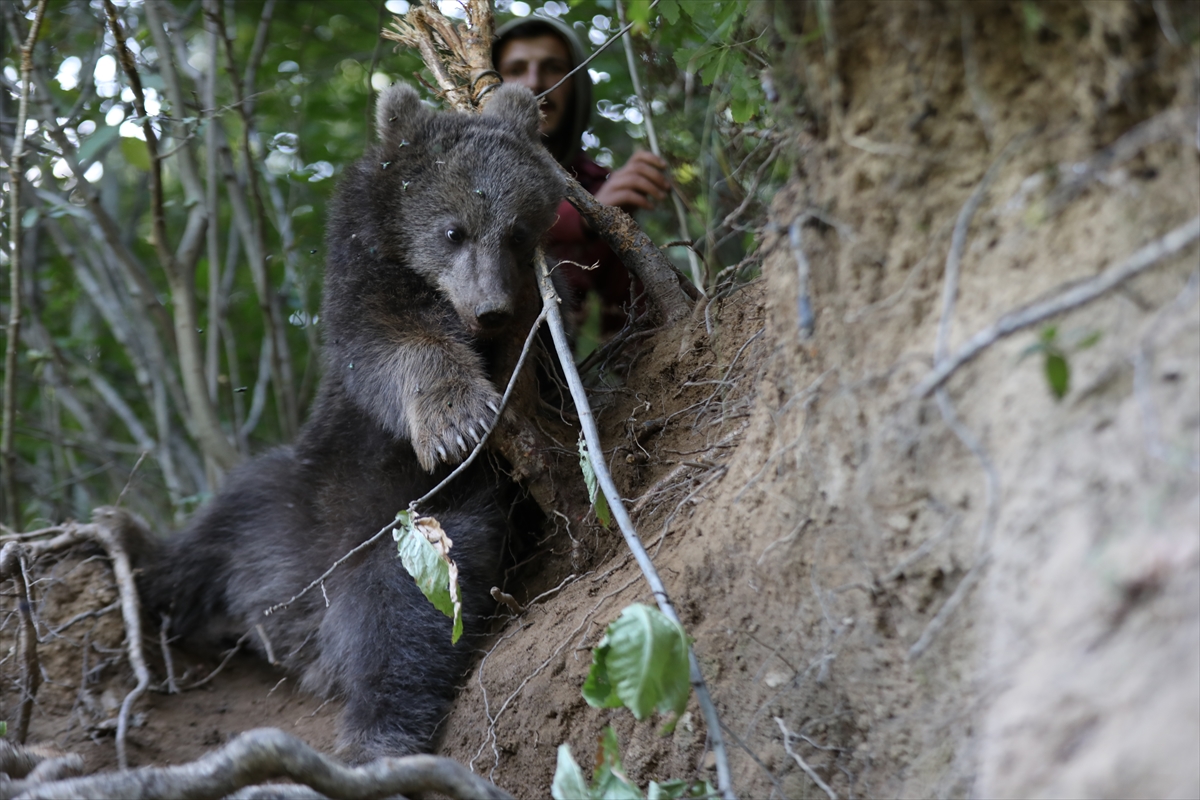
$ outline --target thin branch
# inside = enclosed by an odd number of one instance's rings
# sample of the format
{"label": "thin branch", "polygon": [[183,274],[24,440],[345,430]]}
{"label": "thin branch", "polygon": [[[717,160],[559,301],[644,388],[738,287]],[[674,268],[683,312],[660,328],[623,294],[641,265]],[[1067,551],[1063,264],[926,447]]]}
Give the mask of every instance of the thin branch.
{"label": "thin branch", "polygon": [[915,397],[925,397],[941,386],[957,370],[999,340],[1057,315],[1089,303],[1183,249],[1200,237],[1200,215],[1172,230],[1160,238],[1142,247],[1122,262],[1091,279],[1063,288],[1048,299],[1033,303],[1005,314],[997,322],[976,334],[954,354],[942,360],[911,392]]}
{"label": "thin branch", "polygon": [[[604,42],[587,58],[569,72],[558,82],[537,96],[539,100],[549,95],[565,82],[572,79],[576,73],[583,69],[613,43],[617,39],[625,36],[635,23],[631,22],[622,26],[616,33]],[[658,4],[659,0],[654,0],[646,11],[653,10]]]}
{"label": "thin branch", "polygon": [[1133,127],[1111,144],[1098,152],[1086,161],[1072,166],[1067,175],[1050,193],[1045,200],[1045,218],[1053,217],[1080,195],[1094,180],[1140,153],[1145,148],[1174,136],[1183,137],[1200,133],[1197,129],[1197,106],[1171,108]]}
{"label": "thin branch", "polygon": [[944,273],[942,314],[938,326],[935,347],[935,361],[941,361],[945,356],[957,295],[961,264],[971,222],[986,196],[987,191],[1004,163],[1036,130],[1031,130],[1012,139],[992,163],[960,211],[953,230]]}
{"label": "thin branch", "polygon": [[815,328],[815,323],[809,289],[811,270],[804,248],[802,234],[802,227],[807,218],[806,213],[794,220],[788,227],[789,242],[793,257],[797,265],[797,319],[799,340],[804,341],[811,337]]}
{"label": "thin branch", "polygon": [[630,216],[620,208],[601,204],[568,173],[560,167],[567,184],[566,199],[574,206],[589,225],[642,283],[662,324],[669,326],[688,317],[692,311],[688,301],[689,291],[699,297],[699,291],[674,267],[666,256]]}
{"label": "thin branch", "polygon": [[180,691],[187,692],[203,686],[212,681],[224,668],[241,649],[242,645],[249,639],[254,630],[254,628],[245,632],[225,654],[221,662],[205,677],[181,689]]}
{"label": "thin branch", "polygon": [[14,566],[4,571],[12,573],[13,583],[16,589],[19,621],[18,647],[20,672],[20,699],[15,727],[16,741],[24,743],[27,736],[37,690],[42,680],[40,665],[37,652],[37,638],[36,628],[32,615],[32,599],[29,593],[27,565],[20,555],[22,548],[14,543],[3,548],[16,556]]}
{"label": "thin branch", "polygon": [[119,713],[116,741],[118,760],[121,769],[128,769],[128,760],[125,743],[130,711],[133,704],[149,687],[150,676],[144,660],[141,630],[141,609],[129,556],[119,539],[117,529],[129,519],[125,513],[115,508],[101,508],[94,511],[95,525],[93,534],[108,552],[118,587],[126,635],[126,649],[137,680],[136,687],[126,695]]}
{"label": "thin branch", "polygon": [[[598,429],[588,401],[586,391],[575,367],[571,347],[558,306],[561,301],[553,286],[544,256],[539,249],[535,257],[539,284],[556,350],[576,408],[595,474],[613,515],[663,614],[677,624],[681,624],[654,565],[638,537],[623,500],[602,457],[603,450]],[[690,679],[705,718],[709,736],[717,762],[718,782],[722,796],[727,800],[735,797],[718,715],[710,697],[694,651],[689,647]]]}
{"label": "thin branch", "polygon": [[[162,163],[158,139],[146,110],[141,80],[126,42],[126,36],[112,0],[103,0],[110,27],[116,42],[118,59],[130,83],[138,115],[143,118],[142,128],[151,160],[150,178],[152,201],[152,240],[170,285],[180,368],[188,403],[189,420],[206,457],[220,470],[229,469],[239,460],[239,455],[222,430],[215,408],[208,396],[203,368],[203,353],[199,340],[194,287],[191,279],[204,242],[203,231],[208,222],[208,212],[190,148],[179,149],[180,174],[190,205],[185,229],[175,253],[170,252],[167,240],[162,175]],[[152,0],[146,4],[147,19],[161,58],[161,68],[172,104],[177,114],[185,108],[171,57],[170,40],[163,29],[158,4]]]}
{"label": "thin branch", "polygon": [[790,738],[797,735],[787,728],[782,718],[773,717],[783,736],[783,741],[786,752],[793,758],[797,764],[831,800],[837,800],[837,796],[834,792],[820,777],[811,766],[807,764],[801,756],[791,748]]}
{"label": "thin branch", "polygon": [[268,34],[275,6],[277,0],[267,0],[264,5],[256,31],[254,39],[243,77],[243,88],[246,95],[246,115],[251,118],[254,113],[255,88],[257,72],[266,50]]}
{"label": "thin branch", "polygon": [[33,50],[39,35],[48,0],[40,0],[34,14],[34,18],[21,51],[21,90],[12,151],[9,161],[9,203],[10,216],[8,230],[11,250],[9,280],[10,297],[5,354],[5,375],[3,385],[3,409],[0,424],[0,453],[4,475],[4,495],[6,515],[10,524],[16,527],[20,519],[17,494],[16,459],[13,436],[16,410],[17,349],[19,344],[22,307],[21,292],[23,280],[22,275],[20,188],[22,175],[21,164],[25,146],[25,137],[33,64]]}
{"label": "thin branch", "polygon": [[266,224],[266,210],[258,187],[257,174],[252,166],[255,162],[251,146],[251,137],[257,138],[257,128],[245,102],[234,58],[234,50],[218,4],[214,15],[224,42],[228,76],[234,93],[235,104],[242,119],[240,149],[246,171],[245,180],[252,208],[248,207],[240,185],[235,179],[232,157],[225,152],[227,192],[233,205],[235,222],[240,228],[258,297],[266,334],[275,344],[272,350],[271,372],[285,438],[291,438],[300,424],[292,377],[290,357],[277,295],[270,285],[264,236]]}
{"label": "thin branch", "polygon": [[[626,24],[624,3],[618,0],[616,4],[628,69],[634,90],[643,118],[651,151],[656,157],[662,157],[653,121],[651,105],[645,100],[635,59],[633,41],[630,32],[631,25]],[[680,232],[680,238],[684,240],[690,239],[687,223],[687,215],[677,188],[673,186],[671,194]],[[687,252],[694,285],[702,291],[705,283],[702,266],[694,249],[688,248]]]}

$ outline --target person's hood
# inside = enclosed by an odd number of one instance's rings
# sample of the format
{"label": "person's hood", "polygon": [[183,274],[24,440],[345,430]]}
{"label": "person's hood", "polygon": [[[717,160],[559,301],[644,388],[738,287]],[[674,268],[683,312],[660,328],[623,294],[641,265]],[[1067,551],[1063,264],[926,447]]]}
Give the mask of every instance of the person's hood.
{"label": "person's hood", "polygon": [[[569,167],[581,150],[582,135],[589,125],[592,105],[592,82],[587,69],[581,69],[573,77],[572,108],[565,113],[559,130],[545,140],[547,148],[559,163]],[[533,16],[511,20],[499,28],[492,46],[492,57],[494,65],[501,45],[510,39],[534,36],[544,33],[552,33],[560,37],[567,45],[572,61],[572,68],[576,67],[586,59],[587,55],[580,40],[571,26],[553,17]]]}

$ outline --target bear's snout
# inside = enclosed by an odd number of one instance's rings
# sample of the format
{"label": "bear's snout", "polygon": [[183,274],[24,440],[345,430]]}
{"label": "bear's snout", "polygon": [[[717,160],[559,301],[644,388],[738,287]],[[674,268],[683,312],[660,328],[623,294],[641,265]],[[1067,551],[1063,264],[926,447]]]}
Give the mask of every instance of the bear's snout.
{"label": "bear's snout", "polygon": [[476,306],[475,315],[479,325],[486,331],[495,331],[506,327],[513,317],[513,310],[508,304],[497,302],[486,302]]}

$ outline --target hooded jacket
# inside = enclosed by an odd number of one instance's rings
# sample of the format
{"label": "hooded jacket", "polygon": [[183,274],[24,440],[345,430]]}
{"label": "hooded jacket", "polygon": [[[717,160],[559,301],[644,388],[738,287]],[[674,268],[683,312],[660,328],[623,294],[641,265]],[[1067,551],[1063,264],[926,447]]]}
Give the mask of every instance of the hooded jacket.
{"label": "hooded jacket", "polygon": [[[589,125],[592,105],[592,82],[587,69],[578,72],[569,79],[573,82],[572,107],[564,116],[559,130],[545,142],[548,150],[565,167],[570,167],[581,152],[582,135]],[[503,45],[512,39],[534,37],[548,33],[555,35],[565,43],[570,55],[572,68],[583,62],[587,56],[579,39],[571,26],[553,17],[528,17],[511,20],[499,28],[492,46],[492,64],[498,64],[498,55]]]}
{"label": "hooded jacket", "polygon": [[[578,323],[583,303],[589,291],[596,291],[601,301],[601,332],[606,335],[614,333],[622,327],[627,316],[622,308],[630,302],[631,278],[624,265],[610,249],[583,221],[575,208],[565,199],[556,210],[560,218],[547,235],[546,244],[548,254],[561,263],[558,268],[566,279],[571,295],[567,300]],[[551,154],[585,189],[594,194],[608,177],[609,171],[588,158],[582,149],[582,136],[589,126],[592,107],[592,80],[585,68],[572,75],[571,108],[565,112],[559,130],[545,139],[544,143]],[[533,37],[549,33],[557,36],[567,45],[573,68],[584,61],[587,55],[573,28],[563,21],[550,17],[535,16],[511,20],[498,29],[492,47],[492,60],[495,65],[503,45],[512,39]],[[577,265],[597,265],[593,270]]]}

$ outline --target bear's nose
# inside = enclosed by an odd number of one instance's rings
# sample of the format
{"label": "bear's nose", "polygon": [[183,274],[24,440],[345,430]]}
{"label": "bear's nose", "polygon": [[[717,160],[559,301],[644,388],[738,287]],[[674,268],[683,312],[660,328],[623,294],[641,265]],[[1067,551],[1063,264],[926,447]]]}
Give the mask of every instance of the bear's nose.
{"label": "bear's nose", "polygon": [[475,311],[478,322],[484,329],[497,329],[506,325],[512,319],[512,310],[505,305],[497,303],[490,303],[477,306]]}

